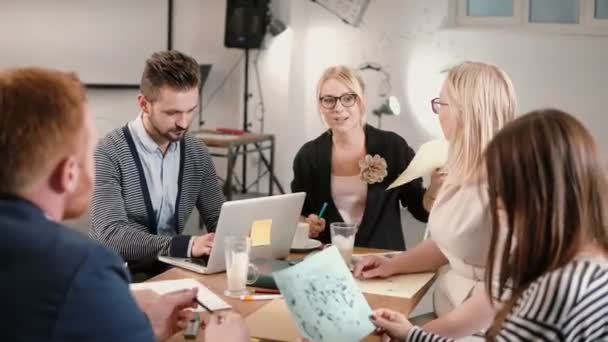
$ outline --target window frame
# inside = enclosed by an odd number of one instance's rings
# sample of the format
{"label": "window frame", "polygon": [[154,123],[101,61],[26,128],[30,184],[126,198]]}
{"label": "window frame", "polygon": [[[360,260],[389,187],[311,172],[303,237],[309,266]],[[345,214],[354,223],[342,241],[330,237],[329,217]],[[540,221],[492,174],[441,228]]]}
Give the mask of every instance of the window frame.
{"label": "window frame", "polygon": [[608,18],[603,19],[599,19],[595,18],[595,0],[581,0],[581,16],[580,21],[586,25],[591,27],[598,28],[608,28]]}
{"label": "window frame", "polygon": [[531,29],[539,29],[547,32],[564,33],[576,33],[581,30],[583,23],[582,19],[582,15],[584,8],[581,0],[578,0],[579,12],[578,23],[554,23],[534,22],[530,22],[530,11],[531,7],[530,0],[525,0],[525,5],[523,9],[523,13],[524,19],[523,23],[524,27]]}
{"label": "window frame", "polygon": [[452,18],[449,22],[455,27],[484,28],[492,27],[513,30],[538,31],[551,33],[566,34],[608,35],[608,19],[595,19],[595,0],[577,0],[579,3],[579,18],[578,23],[540,23],[530,22],[530,0],[512,0],[514,12],[512,17],[497,17],[493,16],[481,17],[467,16],[467,0],[449,1],[449,8]]}

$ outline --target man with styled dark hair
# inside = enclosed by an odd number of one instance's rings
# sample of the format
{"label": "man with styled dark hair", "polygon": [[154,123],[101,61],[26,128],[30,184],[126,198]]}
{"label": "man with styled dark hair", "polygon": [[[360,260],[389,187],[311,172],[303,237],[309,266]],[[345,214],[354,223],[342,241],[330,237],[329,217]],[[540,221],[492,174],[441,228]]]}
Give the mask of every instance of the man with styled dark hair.
{"label": "man with styled dark hair", "polygon": [[96,134],[88,107],[84,88],[75,75],[41,68],[28,68],[0,71],[0,204],[0,258],[3,264],[0,270],[0,301],[3,307],[0,341],[149,341],[166,339],[178,331],[180,318],[186,319],[185,307],[193,306],[196,290],[189,290],[162,296],[141,292],[131,295],[128,283],[129,277],[119,257],[107,248],[57,223],[64,219],[75,218],[83,214],[87,209],[95,177],[93,170],[93,147],[96,141]]}
{"label": "man with styled dark hair", "polygon": [[143,279],[157,274],[165,268],[156,261],[159,254],[177,257],[201,257],[209,254],[213,241],[214,233],[194,237],[182,235],[185,225],[195,206],[198,210],[202,221],[210,233],[215,230],[224,198],[207,147],[187,132],[199,102],[199,91],[201,80],[199,65],[193,58],[177,51],[155,52],[146,62],[140,85],[140,93],[137,98],[141,113],[125,126],[114,130],[101,140],[95,152],[96,179],[91,211],[91,236],[119,253],[128,264],[132,273]]}

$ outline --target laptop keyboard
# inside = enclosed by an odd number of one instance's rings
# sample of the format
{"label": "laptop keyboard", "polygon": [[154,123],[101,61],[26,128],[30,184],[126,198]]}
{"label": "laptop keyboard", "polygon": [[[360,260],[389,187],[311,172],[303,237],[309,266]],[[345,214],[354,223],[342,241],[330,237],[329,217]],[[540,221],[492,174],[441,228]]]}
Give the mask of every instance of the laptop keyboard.
{"label": "laptop keyboard", "polygon": [[190,258],[189,261],[195,264],[205,267],[207,266],[209,257],[207,256],[200,258]]}

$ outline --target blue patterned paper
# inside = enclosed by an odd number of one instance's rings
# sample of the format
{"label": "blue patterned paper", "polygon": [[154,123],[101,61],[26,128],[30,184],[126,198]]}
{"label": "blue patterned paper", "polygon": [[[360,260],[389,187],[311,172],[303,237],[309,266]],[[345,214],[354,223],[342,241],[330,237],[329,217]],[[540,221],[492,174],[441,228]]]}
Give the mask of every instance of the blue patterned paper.
{"label": "blue patterned paper", "polygon": [[365,298],[359,289],[336,247],[331,247],[308,258],[296,265],[272,274],[303,337],[319,342],[347,342],[358,341],[371,333],[375,329],[369,319],[372,311]]}

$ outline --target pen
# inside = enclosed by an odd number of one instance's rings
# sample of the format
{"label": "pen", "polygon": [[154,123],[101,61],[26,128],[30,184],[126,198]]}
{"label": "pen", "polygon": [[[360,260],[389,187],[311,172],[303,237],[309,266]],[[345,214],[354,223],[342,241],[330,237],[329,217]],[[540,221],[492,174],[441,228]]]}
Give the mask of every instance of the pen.
{"label": "pen", "polygon": [[243,301],[248,301],[267,300],[271,300],[279,298],[282,298],[282,295],[272,294],[269,294],[265,295],[243,295],[239,298]]}
{"label": "pen", "polygon": [[322,206],[318,215],[319,219],[323,216],[325,211],[326,211],[328,203],[326,202],[324,202]]}
{"label": "pen", "polygon": [[195,297],[196,302],[204,309],[208,312],[211,313],[213,313],[213,311],[199,300],[199,299]]}

